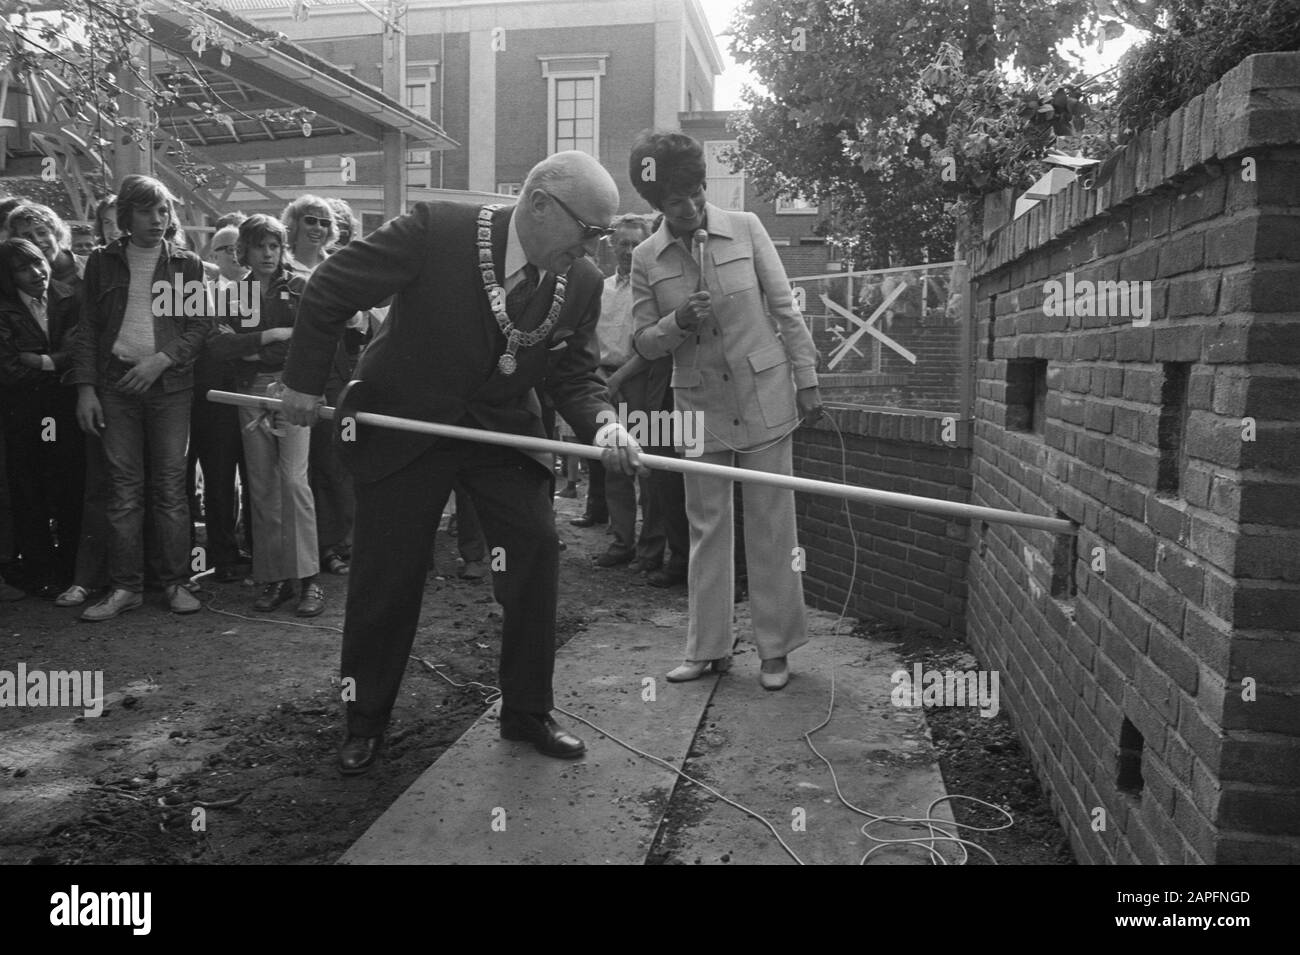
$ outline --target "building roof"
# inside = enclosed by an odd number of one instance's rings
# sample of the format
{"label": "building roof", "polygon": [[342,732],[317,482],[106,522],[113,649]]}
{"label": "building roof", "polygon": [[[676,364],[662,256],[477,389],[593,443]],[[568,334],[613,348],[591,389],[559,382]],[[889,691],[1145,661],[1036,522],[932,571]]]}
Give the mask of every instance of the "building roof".
{"label": "building roof", "polygon": [[[375,152],[385,132],[404,131],[410,148],[446,149],[458,146],[438,125],[281,35],[264,29],[227,10],[181,0],[149,4],[145,11],[153,29],[152,42],[176,62],[173,74],[179,85],[178,106],[162,120],[174,135],[220,159],[253,161],[311,154]],[[231,94],[230,108],[218,117],[184,104],[195,100],[185,95],[187,81],[197,94],[199,85],[185,79],[186,73],[198,73],[221,94]],[[202,17],[236,41],[226,51],[230,66],[223,65],[222,51],[212,47],[197,55],[191,47],[191,20]],[[300,126],[274,128],[254,115],[268,109],[286,110],[303,106],[315,112],[308,130]]]}

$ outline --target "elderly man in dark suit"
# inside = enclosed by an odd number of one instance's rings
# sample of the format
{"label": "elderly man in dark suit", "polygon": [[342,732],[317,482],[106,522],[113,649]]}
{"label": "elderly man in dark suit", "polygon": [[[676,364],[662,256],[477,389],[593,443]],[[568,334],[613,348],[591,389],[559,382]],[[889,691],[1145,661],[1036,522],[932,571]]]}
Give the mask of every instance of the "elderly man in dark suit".
{"label": "elderly man in dark suit", "polygon": [[421,203],[363,239],[355,240],[319,264],[305,289],[283,378],[286,416],[296,425],[314,422],[337,339],[351,316],[394,296],[389,317],[363,356],[353,385],[340,403],[338,445],[356,480],[356,523],[341,662],[349,730],[338,756],[342,773],[364,773],[374,762],[405,668],[419,616],[431,539],[454,482],[460,481],[475,498],[489,546],[506,564],[493,580],[503,613],[500,733],[504,739],[527,740],[547,755],[568,759],[582,755],[586,746],[551,718],[559,545],[552,512],[553,474],[549,455],[529,455],[509,448],[356,425],[354,435],[345,430],[349,413],[367,411],[544,438],[536,388],[543,388],[582,441],[606,447],[605,465],[630,474],[640,470],[639,449],[614,418],[598,369],[594,339],[602,292],[602,275],[589,259],[617,208],[619,194],[610,175],[586,153],[566,152],[547,158],[530,172],[516,207],[442,202]]}

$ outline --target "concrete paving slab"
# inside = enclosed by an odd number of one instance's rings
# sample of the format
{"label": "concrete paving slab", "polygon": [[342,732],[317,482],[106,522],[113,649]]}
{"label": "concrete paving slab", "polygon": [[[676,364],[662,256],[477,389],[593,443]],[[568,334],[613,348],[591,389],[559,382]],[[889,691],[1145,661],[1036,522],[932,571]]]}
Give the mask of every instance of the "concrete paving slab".
{"label": "concrete paving slab", "polygon": [[[581,760],[563,761],[541,756],[531,745],[498,739],[498,707],[493,707],[427,770],[339,861],[345,864],[487,864],[644,863],[677,779],[672,771],[636,755],[562,714],[558,718],[586,741],[588,752]],[[628,622],[610,616],[598,619],[561,649],[556,662],[556,703],[678,767],[683,763],[717,677],[670,685],[662,675],[678,663],[684,640],[684,616]]]}
{"label": "concrete paving slab", "polygon": [[[878,815],[924,816],[929,802],[945,793],[920,710],[896,709],[890,699],[892,673],[905,667],[888,645],[847,637],[854,622],[817,611],[808,611],[812,642],[792,656],[793,679],[783,692],[764,691],[758,683],[758,659],[752,644],[739,645],[731,674],[672,685],[662,675],[680,661],[686,614],[668,611],[632,623],[611,616],[597,620],[560,650],[556,673],[557,705],[680,768],[691,752],[689,771],[769,819],[805,863],[856,863],[873,843],[858,831],[865,820],[838,804],[827,768],[809,750],[802,735],[825,718],[834,670],[836,701],[833,719],[813,740],[835,767],[846,799]],[[545,863],[640,864],[646,860],[677,780],[675,774],[567,717],[560,717],[588,743],[585,758],[570,763],[543,757],[527,744],[499,740],[494,706],[427,770],[339,861],[345,864]],[[664,847],[673,862],[776,864],[793,862],[765,826],[684,781]],[[928,864],[924,850],[891,848],[872,855],[871,863]],[[884,836],[914,837],[924,832],[880,825],[875,831]],[[746,606],[740,605],[736,630],[743,636],[749,629]],[[946,803],[934,815],[952,821]],[[804,831],[793,830],[799,809]]]}
{"label": "concrete paving slab", "polygon": [[[686,770],[767,819],[806,864],[857,864],[873,844],[859,829],[867,819],[846,809],[837,798],[829,770],[809,749],[802,736],[826,717],[834,674],[835,704],[832,720],[812,740],[835,768],[843,795],[852,804],[881,816],[924,817],[930,802],[946,793],[920,709],[898,709],[891,703],[892,673],[905,667],[889,645],[848,637],[853,623],[844,620],[835,634],[835,615],[809,610],[810,643],[791,655],[792,679],[783,691],[765,691],[759,684],[759,662],[755,648],[746,642],[737,649],[730,674],[722,677],[710,703]],[[794,864],[767,827],[689,784],[684,809],[667,833],[665,845],[672,861],[685,863]],[[924,849],[890,847],[875,852],[867,864],[930,864]],[[870,831],[885,838],[916,838],[927,831],[878,824]],[[934,817],[952,821],[947,802],[936,807]],[[958,856],[953,847],[939,847],[950,861]],[[743,613],[736,630],[747,633],[749,624]]]}

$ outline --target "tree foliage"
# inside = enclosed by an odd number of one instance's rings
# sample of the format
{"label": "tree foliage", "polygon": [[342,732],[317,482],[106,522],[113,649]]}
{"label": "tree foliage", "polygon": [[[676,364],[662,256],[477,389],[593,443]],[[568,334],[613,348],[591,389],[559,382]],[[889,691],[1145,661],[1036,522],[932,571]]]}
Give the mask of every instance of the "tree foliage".
{"label": "tree foliage", "polygon": [[1127,132],[1153,125],[1198,95],[1247,56],[1256,53],[1300,50],[1300,0],[1171,0],[1167,25],[1143,44],[1130,50],[1122,60],[1116,98],[1117,119]]}
{"label": "tree foliage", "polygon": [[1103,84],[1086,78],[1057,51],[1058,41],[1071,36],[1090,44],[1123,31],[1121,21],[1156,20],[1151,2],[1104,3],[1104,10],[1089,0],[748,0],[737,19],[732,50],[738,61],[749,65],[767,92],[745,91],[750,112],[737,123],[738,161],[766,196],[802,194],[833,211],[820,228],[848,244],[858,262],[873,265],[947,257],[952,251],[955,200],[1031,182],[1043,153],[1063,136],[1077,149],[1107,135],[1108,116],[1096,115],[1092,103]]}

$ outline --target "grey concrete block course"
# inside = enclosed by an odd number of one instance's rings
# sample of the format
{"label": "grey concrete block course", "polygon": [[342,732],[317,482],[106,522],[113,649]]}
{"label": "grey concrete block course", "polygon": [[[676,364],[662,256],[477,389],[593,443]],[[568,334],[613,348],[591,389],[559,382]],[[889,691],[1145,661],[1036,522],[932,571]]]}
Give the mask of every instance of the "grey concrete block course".
{"label": "grey concrete block course", "polygon": [[[719,682],[687,769],[771,821],[798,856],[807,864],[857,864],[874,843],[859,831],[868,818],[853,813],[840,803],[829,771],[804,742],[803,735],[825,719],[834,672],[835,706],[830,724],[812,737],[815,745],[833,764],[843,795],[852,804],[880,816],[924,817],[931,801],[946,794],[921,710],[893,707],[891,675],[901,669],[911,672],[890,646],[826,632],[791,657],[792,679],[784,691],[768,692],[759,686],[757,656],[752,652],[737,656],[732,672]],[[693,796],[687,824],[676,831],[677,861],[740,864],[794,864],[767,829],[732,807],[709,797]],[[928,854],[919,848],[889,848],[874,852],[869,864],[929,864]],[[876,825],[870,831],[884,838],[914,838],[927,834],[921,829]],[[805,832],[794,831],[795,810],[804,810]],[[951,822],[947,803],[940,803],[933,815]],[[957,858],[954,848],[939,846],[949,861]]]}
{"label": "grey concrete block course", "polygon": [[[588,752],[581,760],[563,761],[542,756],[527,743],[502,741],[498,734],[498,706],[494,706],[427,770],[339,861],[346,864],[643,863],[677,778],[672,771],[633,754],[560,712],[555,716],[587,743]],[[685,684],[669,684],[662,675],[679,662],[685,634],[676,621],[661,627],[649,620],[632,623],[610,619],[594,621],[587,632],[572,639],[558,654],[555,681],[557,707],[568,709],[677,767],[682,763],[717,677]],[[643,677],[655,679],[655,702],[642,701]]]}
{"label": "grey concrete block course", "polygon": [[[826,714],[833,668],[837,699],[833,721],[813,739],[835,766],[845,797],[879,815],[920,816],[944,790],[921,710],[892,706],[890,675],[905,667],[890,645],[848,637],[851,621],[841,622],[835,635],[836,615],[809,610],[810,643],[790,656],[793,676],[785,691],[769,692],[759,687],[757,651],[746,641],[738,646],[731,674],[672,685],[662,675],[680,661],[686,615],[672,612],[633,622],[612,617],[595,621],[559,652],[556,671],[557,705],[679,768],[686,763],[719,791],[768,818],[806,863],[856,863],[872,844],[858,831],[865,820],[837,803],[829,773],[802,739]],[[587,756],[571,763],[542,757],[530,745],[499,740],[494,706],[393,804],[339,861],[345,864],[545,863],[638,864],[645,862],[677,781],[675,772],[633,753],[560,711],[556,716],[587,742]],[[742,864],[791,863],[766,826],[684,781],[689,809],[674,821],[669,849],[674,861]],[[929,864],[925,851],[890,849],[877,853],[872,862]],[[880,834],[893,837],[917,836],[916,830],[881,826]],[[806,832],[793,832],[794,808],[806,810]],[[750,623],[742,604],[736,632],[747,641]],[[942,803],[934,815],[950,822],[951,814]],[[653,679],[654,701],[646,700],[646,678]]]}

